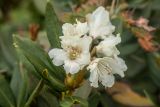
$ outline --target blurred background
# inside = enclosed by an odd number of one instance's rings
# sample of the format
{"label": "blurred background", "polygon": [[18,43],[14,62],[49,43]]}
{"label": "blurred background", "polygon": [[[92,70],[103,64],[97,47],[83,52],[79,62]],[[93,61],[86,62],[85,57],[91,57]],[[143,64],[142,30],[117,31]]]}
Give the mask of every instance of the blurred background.
{"label": "blurred background", "polygon": [[[160,44],[160,0],[50,0],[53,5],[58,17],[62,23],[68,22],[70,23],[75,22],[76,18],[83,21],[85,16],[88,12],[92,12],[95,8],[102,5],[110,12],[112,24],[116,26],[116,33],[120,33],[122,38],[122,43],[118,47],[121,52],[120,56],[124,58],[128,67],[125,78],[121,79],[122,78],[117,77],[117,82],[112,88],[106,89],[101,88],[97,89],[93,89],[88,96],[87,99],[89,103],[89,107],[156,107],[160,107]],[[8,84],[12,91],[15,96],[19,91],[15,91],[15,87],[21,87],[21,85],[25,83],[20,83],[17,81],[23,80],[23,76],[16,77],[19,79],[14,81],[13,77],[18,74],[14,73],[19,69],[19,54],[17,54],[15,49],[12,37],[13,34],[18,34],[22,37],[29,38],[33,41],[35,41],[48,52],[50,46],[48,40],[46,36],[45,27],[45,11],[47,0],[0,0],[0,74],[5,78],[6,84]],[[55,102],[55,98],[49,101],[42,94],[37,97],[30,107],[57,107],[56,104],[58,102],[51,104],[54,99]],[[26,89],[26,93],[30,93],[34,87],[34,83],[38,82],[32,78],[34,78],[34,74],[30,72],[32,67],[29,66],[26,70],[30,71],[25,78],[28,78],[28,83],[30,85]],[[0,102],[0,107],[5,107],[1,101]],[[33,83],[29,82],[32,81]]]}

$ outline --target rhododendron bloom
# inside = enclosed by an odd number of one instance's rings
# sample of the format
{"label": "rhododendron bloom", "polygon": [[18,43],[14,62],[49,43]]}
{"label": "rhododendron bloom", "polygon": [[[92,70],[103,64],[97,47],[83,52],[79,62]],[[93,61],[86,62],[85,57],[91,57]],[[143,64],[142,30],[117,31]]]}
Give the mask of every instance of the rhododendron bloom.
{"label": "rhododendron bloom", "polygon": [[88,68],[90,71],[91,72],[89,80],[90,80],[91,84],[91,86],[96,87],[98,87],[98,82],[101,82],[103,86],[108,87],[112,87],[115,81],[115,79],[114,74],[118,74],[122,77],[124,77],[124,71],[128,70],[127,69],[127,67],[125,63],[121,58],[117,57],[112,57],[114,58],[108,57],[105,57],[101,58],[97,58],[92,61],[88,67]]}
{"label": "rhododendron bloom", "polygon": [[62,40],[61,42],[62,44],[62,48],[64,49],[61,49],[55,48],[49,51],[49,55],[52,60],[53,64],[55,64],[57,66],[63,65],[66,72],[66,73],[70,73],[72,74],[76,73],[80,70],[83,69],[84,66],[88,64],[89,64],[90,60],[90,51],[89,53],[90,46],[92,39],[89,37],[85,37],[81,38],[74,38],[70,39],[70,38],[65,39],[65,41]]}
{"label": "rhododendron bloom", "polygon": [[115,80],[114,74],[118,74],[122,77],[124,77],[124,73],[127,69],[127,67],[124,61],[120,58],[118,56],[120,53],[118,49],[116,47],[121,41],[120,35],[118,34],[117,36],[113,35],[115,28],[111,23],[109,17],[109,12],[102,7],[98,7],[92,14],[88,14],[86,17],[87,22],[82,23],[78,21],[77,22],[76,24],[65,23],[62,27],[63,36],[60,36],[61,44],[61,48],[63,49],[55,48],[49,51],[49,55],[54,65],[59,66],[63,65],[64,68],[67,74],[69,73],[73,75],[81,70],[82,71],[87,70],[83,68],[87,68],[90,72],[90,77],[89,79],[91,83],[91,86],[95,87],[99,87],[98,82],[102,83],[102,85],[106,87],[110,87],[114,84]]}

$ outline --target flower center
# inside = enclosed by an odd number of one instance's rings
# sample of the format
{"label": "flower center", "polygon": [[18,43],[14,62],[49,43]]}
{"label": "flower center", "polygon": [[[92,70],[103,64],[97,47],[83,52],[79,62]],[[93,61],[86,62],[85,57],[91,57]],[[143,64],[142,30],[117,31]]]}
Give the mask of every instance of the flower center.
{"label": "flower center", "polygon": [[69,53],[69,57],[71,60],[75,60],[78,56],[79,57],[82,51],[82,49],[78,47],[70,47]]}

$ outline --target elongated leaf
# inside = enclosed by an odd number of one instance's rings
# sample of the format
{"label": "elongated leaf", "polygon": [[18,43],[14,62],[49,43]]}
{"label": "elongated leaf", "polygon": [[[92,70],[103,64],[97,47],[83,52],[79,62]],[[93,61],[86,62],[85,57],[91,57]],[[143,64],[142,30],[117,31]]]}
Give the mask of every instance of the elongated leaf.
{"label": "elongated leaf", "polygon": [[156,62],[156,58],[152,55],[154,54],[148,54],[148,62],[150,73],[152,75],[150,75],[155,84],[159,87],[160,87],[159,80],[160,82],[160,68]]}
{"label": "elongated leaf", "polygon": [[59,107],[59,103],[57,98],[51,93],[50,92],[47,87],[44,87],[42,91],[41,92],[41,96],[47,101],[45,102],[49,105],[46,107]]}
{"label": "elongated leaf", "polygon": [[4,24],[4,25],[0,27],[0,42],[1,54],[3,54],[3,57],[7,63],[8,66],[13,67],[14,67],[14,66],[16,59],[15,52],[13,48],[12,42],[11,33],[13,30],[11,25]]}
{"label": "elongated leaf", "polygon": [[5,107],[15,107],[15,101],[14,96],[11,89],[9,85],[5,79],[1,74],[0,76],[0,106]]}
{"label": "elongated leaf", "polygon": [[28,85],[27,80],[28,82],[27,73],[27,72],[23,67],[22,63],[19,63],[18,65],[18,69],[15,70],[13,75],[12,77],[11,84],[10,84],[16,98],[17,102],[17,107],[23,107],[27,98],[28,93],[27,90]]}
{"label": "elongated leaf", "polygon": [[[37,106],[40,107],[50,107],[49,104],[48,104],[46,99],[45,99],[41,96],[40,96],[36,99],[37,101]],[[50,102],[51,102],[51,101],[50,100]]]}
{"label": "elongated leaf", "polygon": [[28,99],[24,107],[29,107],[29,106],[32,102],[34,99],[39,93],[43,87],[44,86],[43,79],[41,79],[37,85]]}
{"label": "elongated leaf", "polygon": [[[40,64],[47,67],[48,71],[57,78],[62,80],[63,81],[65,74],[64,70],[63,70],[59,67],[57,67],[53,65],[51,60],[46,52],[44,52],[44,50],[39,46],[35,43],[30,40],[26,39],[23,39],[23,40],[15,36],[15,43],[17,43],[17,44],[20,48],[23,53],[30,61],[33,60],[36,64],[37,62],[39,66]],[[34,65],[33,62],[32,64]]]}
{"label": "elongated leaf", "polygon": [[23,40],[15,36],[14,37],[15,43],[15,47],[20,48],[20,49],[24,55],[34,67],[36,70],[42,77],[44,79],[56,89],[61,90],[65,90],[63,82],[65,74],[64,73],[62,70],[56,67],[54,67],[47,53],[46,53],[35,43],[27,39],[25,39]]}
{"label": "elongated leaf", "polygon": [[89,107],[97,107],[100,101],[100,94],[95,92],[96,93],[94,93],[90,96],[88,100],[89,104]]}
{"label": "elongated leaf", "polygon": [[46,16],[45,14],[46,18],[46,26],[47,36],[52,48],[56,48],[60,47],[60,41],[59,36],[62,36],[62,32],[60,23],[57,17],[52,4],[50,3],[52,2],[48,2],[46,8]]}
{"label": "elongated leaf", "polygon": [[127,65],[128,68],[126,74],[127,77],[132,78],[137,75],[141,72],[142,72],[145,67],[146,64],[144,60],[140,57],[132,58],[134,57],[128,57],[125,61]]}
{"label": "elongated leaf", "polygon": [[38,74],[33,66],[27,59],[24,55],[22,51],[18,48],[15,48],[17,53],[17,55],[19,59],[19,60],[23,65],[26,70],[27,68],[27,71],[31,73],[35,76],[40,79],[40,78],[39,74]]}

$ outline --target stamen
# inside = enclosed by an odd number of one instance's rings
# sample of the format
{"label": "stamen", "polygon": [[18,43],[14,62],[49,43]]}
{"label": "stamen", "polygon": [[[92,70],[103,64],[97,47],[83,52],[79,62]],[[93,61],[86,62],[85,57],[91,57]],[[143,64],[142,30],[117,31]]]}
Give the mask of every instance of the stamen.
{"label": "stamen", "polygon": [[81,48],[77,47],[70,47],[69,53],[69,57],[71,60],[75,60],[78,56],[79,57],[82,51]]}

